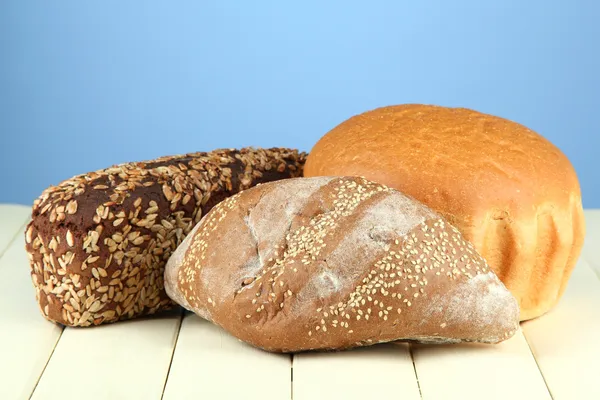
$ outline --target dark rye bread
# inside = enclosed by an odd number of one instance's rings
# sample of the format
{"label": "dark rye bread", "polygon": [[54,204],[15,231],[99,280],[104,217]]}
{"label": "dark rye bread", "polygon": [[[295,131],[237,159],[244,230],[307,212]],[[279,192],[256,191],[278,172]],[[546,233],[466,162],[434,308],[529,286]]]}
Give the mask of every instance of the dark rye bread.
{"label": "dark rye bread", "polygon": [[170,255],[204,214],[226,197],[257,184],[301,175],[305,154],[285,148],[261,149],[246,148],[239,150],[221,150],[164,157],[150,161],[124,164],[74,177],[44,191],[33,207],[32,220],[26,228],[26,247],[30,260],[32,277],[42,314],[51,321],[70,326],[90,326],[153,313],[175,305],[165,294],[163,283],[164,266]]}
{"label": "dark rye bread", "polygon": [[165,273],[165,284],[168,295],[184,307],[221,326],[239,339],[269,351],[290,352],[324,349],[341,349],[399,340],[414,340],[424,342],[449,342],[472,341],[495,343],[511,337],[518,327],[519,311],[516,301],[487,265],[485,261],[453,226],[427,207],[393,189],[356,177],[331,177],[293,179],[265,184],[232,196],[215,207],[194,229],[169,260]]}

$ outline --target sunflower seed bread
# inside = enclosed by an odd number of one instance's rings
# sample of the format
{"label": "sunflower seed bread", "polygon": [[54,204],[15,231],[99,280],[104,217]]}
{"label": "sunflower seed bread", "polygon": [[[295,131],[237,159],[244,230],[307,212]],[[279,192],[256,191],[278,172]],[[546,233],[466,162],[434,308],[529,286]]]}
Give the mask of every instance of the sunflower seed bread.
{"label": "sunflower seed bread", "polygon": [[246,148],[241,150],[227,149],[158,158],[152,161],[128,163],[74,177],[44,191],[34,204],[31,221],[25,230],[26,245],[31,267],[31,275],[42,314],[51,321],[70,326],[97,325],[154,313],[175,305],[165,294],[163,282],[164,267],[169,257],[196,223],[216,204],[235,193],[260,183],[302,175],[305,153],[283,148],[262,149]]}
{"label": "sunflower seed bread", "polygon": [[518,327],[519,309],[516,300],[488,267],[485,261],[453,226],[427,207],[395,190],[359,177],[317,177],[284,180],[261,185],[230,197],[212,209],[193,230],[173,254],[165,269],[165,286],[168,295],[184,307],[213,322],[245,342],[268,351],[283,352],[341,349],[400,340],[413,340],[423,342],[451,342],[470,341],[496,343],[511,337]]}

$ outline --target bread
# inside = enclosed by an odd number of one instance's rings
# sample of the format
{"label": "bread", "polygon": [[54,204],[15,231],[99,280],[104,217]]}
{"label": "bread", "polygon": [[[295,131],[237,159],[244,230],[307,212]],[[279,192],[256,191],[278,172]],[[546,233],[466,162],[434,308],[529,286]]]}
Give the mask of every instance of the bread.
{"label": "bread", "polygon": [[469,243],[464,241],[459,232],[433,211],[399,192],[361,178],[322,178],[293,179],[264,184],[230,197],[211,210],[173,254],[166,267],[165,284],[168,295],[186,308],[219,325],[241,340],[269,351],[292,352],[322,349],[342,349],[404,339],[431,342],[477,341],[495,343],[510,337],[518,327],[519,311],[515,300]]}
{"label": "bread", "polygon": [[471,241],[519,302],[522,320],[538,317],[552,308],[562,295],[582,247],[585,231],[580,189],[576,173],[566,156],[546,139],[518,123],[466,109],[423,105],[401,105],[380,108],[353,117],[337,126],[319,140],[308,156],[304,174],[308,177],[358,175],[400,190],[429,206],[458,228],[467,240]]}
{"label": "bread", "polygon": [[163,283],[164,267],[169,256],[193,226],[211,208],[226,197],[256,184],[300,175],[305,156],[294,150],[276,148],[267,150],[250,148],[239,150],[226,150],[165,157],[150,161],[124,164],[74,177],[44,191],[33,207],[32,218],[26,229],[26,246],[31,266],[31,275],[42,314],[51,321],[70,326],[90,326],[153,313],[175,305],[165,294]]}

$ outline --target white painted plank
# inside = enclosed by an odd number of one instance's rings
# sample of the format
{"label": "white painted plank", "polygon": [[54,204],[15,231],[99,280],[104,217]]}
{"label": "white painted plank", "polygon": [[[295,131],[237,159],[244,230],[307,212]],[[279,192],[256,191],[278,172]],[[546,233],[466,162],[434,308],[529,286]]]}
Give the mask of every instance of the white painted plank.
{"label": "white painted plank", "polygon": [[[35,299],[35,293],[30,276],[30,269],[25,250],[24,236],[15,239],[0,260],[0,383],[0,399],[28,399],[43,370],[62,331],[60,327],[49,322],[42,317]],[[26,222],[23,217],[21,223]]]}
{"label": "white painted plank", "polygon": [[160,399],[166,379],[181,319],[181,313],[179,309],[177,309],[151,317],[88,328],[66,328],[31,399],[55,399],[68,400],[72,399],[101,400],[107,399],[142,400]]}
{"label": "white painted plank", "polygon": [[291,361],[289,355],[268,353],[250,346],[239,341],[215,325],[192,314],[187,314],[183,321],[176,347],[170,372],[163,399],[168,400],[209,399],[259,399],[263,400],[276,399],[291,399]]}
{"label": "white painted plank", "polygon": [[464,400],[497,399],[526,400],[551,399],[550,395],[522,332],[518,331],[511,339],[496,345],[476,344],[477,343],[448,345],[413,345],[413,356],[422,394],[423,400]]}
{"label": "white painted plank", "polygon": [[599,277],[600,275],[600,210],[585,210],[586,230],[586,236],[582,253],[582,255],[594,270]]}
{"label": "white painted plank", "polygon": [[22,230],[31,213],[31,208],[26,206],[0,204],[0,256],[4,253],[11,241],[16,236],[20,235],[24,238],[24,233]]}
{"label": "white painted plank", "polygon": [[600,336],[600,282],[583,258],[575,268],[563,297],[557,306],[550,312],[542,317],[522,324],[522,328],[546,381],[554,400],[589,399],[600,399],[599,373],[600,369],[600,347],[598,343]]}
{"label": "white painted plank", "polygon": [[384,344],[358,349],[333,353],[304,353],[295,355],[293,362],[293,400],[334,399],[357,400],[374,399],[389,399],[393,398],[407,400],[420,399],[419,390],[410,353],[407,344]]}

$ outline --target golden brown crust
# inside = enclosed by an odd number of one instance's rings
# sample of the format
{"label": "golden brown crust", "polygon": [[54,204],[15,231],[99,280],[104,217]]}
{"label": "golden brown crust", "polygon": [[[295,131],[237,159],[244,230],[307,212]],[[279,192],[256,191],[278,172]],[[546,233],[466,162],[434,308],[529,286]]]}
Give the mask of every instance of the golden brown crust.
{"label": "golden brown crust", "polygon": [[379,108],[353,117],[334,128],[315,145],[308,157],[305,169],[305,177],[331,175],[359,175],[390,186],[414,197],[439,212],[459,229],[477,248],[520,302],[522,319],[534,318],[546,312],[557,302],[580,252],[584,235],[584,225],[579,184],[574,169],[564,154],[547,140],[524,126],[508,120],[466,109],[413,104]]}
{"label": "golden brown crust", "polygon": [[163,280],[164,266],[170,255],[204,214],[226,197],[262,182],[298,176],[301,172],[305,155],[289,149],[247,149],[216,150],[212,152],[163,157],[152,161],[129,163],[74,177],[44,191],[33,207],[32,220],[25,233],[33,283],[42,314],[48,319],[65,325],[80,326],[96,325],[153,313],[174,306],[164,291]]}
{"label": "golden brown crust", "polygon": [[213,208],[169,260],[165,276],[167,293],[185,307],[221,326],[240,339],[267,350],[289,352],[322,349],[341,349],[403,339],[452,342],[465,341],[497,342],[511,337],[518,325],[518,308],[515,300],[469,243],[465,242],[458,231],[425,206],[385,186],[354,177],[293,179],[265,184],[230,197]]}

